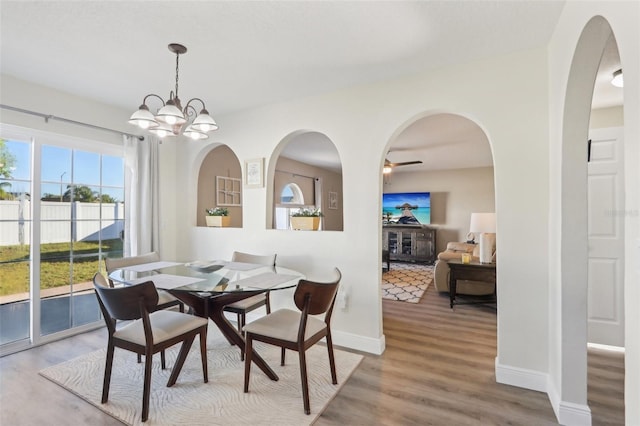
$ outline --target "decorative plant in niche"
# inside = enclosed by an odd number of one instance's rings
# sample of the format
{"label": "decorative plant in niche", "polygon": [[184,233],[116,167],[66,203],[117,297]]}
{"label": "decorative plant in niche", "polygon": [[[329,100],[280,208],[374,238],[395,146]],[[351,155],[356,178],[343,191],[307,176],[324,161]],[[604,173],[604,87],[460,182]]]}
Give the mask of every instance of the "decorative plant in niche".
{"label": "decorative plant in niche", "polygon": [[318,210],[320,209],[313,209],[303,208],[291,214],[291,228],[295,230],[319,230],[320,218],[324,214]]}
{"label": "decorative plant in niche", "polygon": [[292,213],[290,217],[322,217],[323,213],[318,210],[320,209],[314,209],[302,208],[297,211]]}
{"label": "decorative plant in niche", "polygon": [[221,207],[218,207],[214,208],[206,209],[208,216],[228,216],[228,209],[226,208]]}
{"label": "decorative plant in niche", "polygon": [[230,225],[231,218],[227,208],[219,207],[214,208],[205,209],[207,214],[206,219],[207,226],[214,227],[225,227]]}

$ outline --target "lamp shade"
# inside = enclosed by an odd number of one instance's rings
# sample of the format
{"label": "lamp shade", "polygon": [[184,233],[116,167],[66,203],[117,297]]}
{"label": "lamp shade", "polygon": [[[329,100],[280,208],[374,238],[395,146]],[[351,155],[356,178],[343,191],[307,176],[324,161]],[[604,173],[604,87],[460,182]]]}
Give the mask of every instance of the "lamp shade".
{"label": "lamp shade", "polygon": [[207,133],[198,130],[194,128],[196,126],[192,125],[189,125],[185,130],[183,134],[188,137],[194,140],[196,140],[207,139],[208,137]]}
{"label": "lamp shade", "polygon": [[470,223],[470,232],[477,233],[496,233],[496,226],[495,213],[472,213]]}
{"label": "lamp shade", "polygon": [[200,113],[195,119],[190,127],[200,132],[207,132],[219,129],[217,125],[213,118],[209,115],[205,108]]}
{"label": "lamp shade", "polygon": [[156,121],[167,124],[172,125],[176,124],[181,125],[187,121],[184,116],[181,110],[171,103],[169,100],[166,105],[159,110],[155,117]]}
{"label": "lamp shade", "polygon": [[159,126],[155,119],[152,113],[148,109],[147,105],[142,105],[137,111],[133,113],[128,122],[139,127],[143,129],[153,128]]}
{"label": "lamp shade", "polygon": [[171,126],[165,123],[161,123],[157,126],[149,129],[150,132],[161,138],[174,135],[173,130]]}

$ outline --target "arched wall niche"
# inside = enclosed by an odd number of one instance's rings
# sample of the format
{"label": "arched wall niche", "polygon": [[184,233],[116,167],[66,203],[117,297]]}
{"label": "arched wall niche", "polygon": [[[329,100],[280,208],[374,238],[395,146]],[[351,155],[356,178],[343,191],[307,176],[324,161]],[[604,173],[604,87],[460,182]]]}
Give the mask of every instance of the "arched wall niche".
{"label": "arched wall niche", "polygon": [[[322,213],[321,230],[330,231],[343,231],[343,201],[342,166],[338,150],[329,137],[322,133],[311,130],[297,130],[284,137],[275,148],[269,163],[267,175],[267,206],[266,229],[289,229],[288,218],[291,212],[302,207],[313,209],[319,209]],[[283,190],[289,185],[295,185],[302,193],[303,204],[293,204],[285,202],[281,197]]]}
{"label": "arched wall niche", "polygon": [[241,165],[235,153],[226,145],[219,144],[203,155],[198,174],[197,187],[197,201],[196,226],[206,226],[206,209],[221,207],[228,209],[230,220],[230,227],[242,228],[242,194],[243,190]]}

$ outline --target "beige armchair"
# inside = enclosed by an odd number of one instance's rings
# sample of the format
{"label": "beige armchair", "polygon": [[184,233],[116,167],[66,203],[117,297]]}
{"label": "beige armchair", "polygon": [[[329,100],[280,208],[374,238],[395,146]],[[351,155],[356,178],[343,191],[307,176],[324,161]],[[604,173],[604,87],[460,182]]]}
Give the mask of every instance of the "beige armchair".
{"label": "beige armchair", "polygon": [[[479,245],[460,242],[449,242],[445,251],[438,254],[438,259],[435,264],[434,271],[434,283],[435,287],[438,292],[449,292],[449,273],[450,269],[447,263],[448,260],[460,260],[463,252],[472,254],[472,261],[479,261]],[[465,280],[457,280],[456,293],[476,296],[493,294],[495,290],[495,284],[485,282]],[[494,251],[494,262],[495,260],[495,249]]]}

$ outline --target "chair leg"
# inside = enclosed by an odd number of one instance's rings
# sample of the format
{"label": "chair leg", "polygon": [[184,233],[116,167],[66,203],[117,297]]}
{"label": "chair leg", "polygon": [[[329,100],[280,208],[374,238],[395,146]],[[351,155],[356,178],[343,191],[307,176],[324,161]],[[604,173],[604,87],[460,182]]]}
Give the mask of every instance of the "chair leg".
{"label": "chair leg", "polygon": [[163,349],[161,352],[161,368],[162,370],[166,369],[166,361],[165,352]]}
{"label": "chair leg", "polygon": [[332,339],[331,335],[330,330],[329,330],[326,336],[326,340],[329,359],[331,372],[332,382],[334,385],[338,384],[335,364],[334,353],[332,343]]}
{"label": "chair leg", "polygon": [[284,366],[285,364],[285,357],[286,349],[283,347],[281,347],[281,366]]}
{"label": "chair leg", "polygon": [[[246,323],[246,314],[244,311],[242,314],[238,314],[238,324],[239,334],[244,335],[243,331],[242,331]],[[244,361],[245,358],[244,351],[240,350],[241,361]]]}
{"label": "chair leg", "polygon": [[152,354],[150,348],[147,348],[145,355],[145,369],[144,378],[143,397],[142,418],[142,422],[145,422],[148,418],[149,411],[150,389],[151,384],[152,362]]}
{"label": "chair leg", "polygon": [[207,327],[203,327],[200,333],[200,348],[204,383],[208,383],[208,363],[206,346],[207,334]]}
{"label": "chair leg", "polygon": [[242,333],[241,318],[241,314],[239,313],[237,313],[237,328],[239,333]]}
{"label": "chair leg", "polygon": [[304,408],[305,414],[310,415],[310,405],[308,387],[308,383],[306,365],[306,359],[305,352],[304,348],[300,348],[299,353],[299,357],[300,369],[302,388]]}
{"label": "chair leg", "polygon": [[140,363],[142,362],[142,355],[138,353],[137,356],[137,362]]}
{"label": "chair leg", "polygon": [[266,292],[265,295],[265,305],[267,314],[269,314],[271,313],[270,296],[270,292]]}
{"label": "chair leg", "polygon": [[182,344],[177,358],[168,381],[167,383],[167,387],[173,386],[177,380],[177,379],[185,361],[193,342],[195,338],[195,334],[192,335],[185,339]]}
{"label": "chair leg", "polygon": [[248,393],[249,389],[249,383],[250,373],[252,358],[252,343],[253,339],[248,332],[246,336],[245,351],[245,360],[244,383],[244,393]]}
{"label": "chair leg", "polygon": [[112,371],[112,367],[115,347],[111,341],[109,341],[107,351],[106,357],[105,370],[103,382],[103,389],[101,402],[105,404],[108,400],[108,397],[110,385],[110,380]]}
{"label": "chair leg", "polygon": [[182,313],[184,313],[184,303],[180,302],[179,305],[179,311]]}

